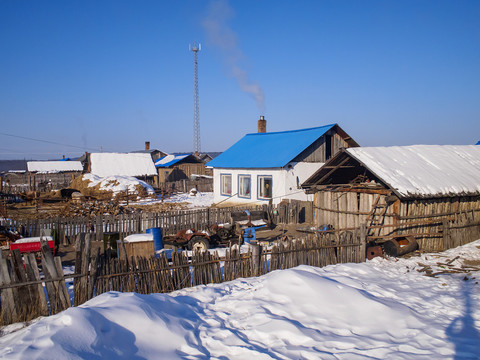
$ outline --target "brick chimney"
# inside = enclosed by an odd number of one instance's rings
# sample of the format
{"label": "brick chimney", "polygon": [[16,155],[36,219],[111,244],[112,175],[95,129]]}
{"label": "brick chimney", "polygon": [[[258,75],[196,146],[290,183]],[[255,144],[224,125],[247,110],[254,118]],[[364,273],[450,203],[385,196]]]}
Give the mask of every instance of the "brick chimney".
{"label": "brick chimney", "polygon": [[266,133],[266,119],[265,121],[264,116],[260,116],[260,119],[258,121],[258,133]]}
{"label": "brick chimney", "polygon": [[145,141],[145,150],[150,150],[150,142],[149,141]]}

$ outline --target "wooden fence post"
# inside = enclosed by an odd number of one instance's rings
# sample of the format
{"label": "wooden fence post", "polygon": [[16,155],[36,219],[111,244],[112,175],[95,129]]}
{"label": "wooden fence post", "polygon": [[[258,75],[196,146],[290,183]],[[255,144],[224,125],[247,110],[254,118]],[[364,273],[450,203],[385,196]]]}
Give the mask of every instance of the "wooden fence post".
{"label": "wooden fence post", "polygon": [[[24,259],[27,272],[30,278],[29,280],[36,281],[40,281],[40,276],[37,263],[35,257],[34,253],[24,254]],[[38,300],[38,304],[39,308],[38,310],[40,315],[44,316],[48,316],[49,314],[48,306],[45,294],[45,292],[41,283],[39,283],[36,285]]]}
{"label": "wooden fence post", "polygon": [[[66,291],[65,281],[64,280],[46,281],[46,287],[50,304],[51,314],[55,314],[70,307],[70,300]],[[46,241],[41,238],[42,264],[42,268],[46,279],[58,279],[63,278],[63,273],[62,268],[58,269],[58,265],[55,264],[55,260]]]}
{"label": "wooden fence post", "polygon": [[361,259],[357,259],[361,262],[364,262],[366,259],[366,252],[367,234],[366,223],[361,223],[360,226],[359,234],[361,246],[360,247],[360,253]]}
{"label": "wooden fence post", "polygon": [[447,220],[443,220],[442,223],[443,240],[443,244],[444,250],[449,249],[451,245],[451,237],[449,225]]}
{"label": "wooden fence post", "polygon": [[[10,324],[16,321],[17,317],[13,293],[13,291],[10,287],[6,289],[0,291],[2,303],[2,312],[1,312],[3,324]],[[0,285],[10,285],[11,281],[6,260],[2,256],[2,251],[0,251]]]}
{"label": "wooden fence post", "polygon": [[261,269],[260,264],[261,266],[261,260],[262,248],[260,245],[252,243],[250,245],[252,249],[252,258],[253,272],[253,276],[257,276],[261,275]]}

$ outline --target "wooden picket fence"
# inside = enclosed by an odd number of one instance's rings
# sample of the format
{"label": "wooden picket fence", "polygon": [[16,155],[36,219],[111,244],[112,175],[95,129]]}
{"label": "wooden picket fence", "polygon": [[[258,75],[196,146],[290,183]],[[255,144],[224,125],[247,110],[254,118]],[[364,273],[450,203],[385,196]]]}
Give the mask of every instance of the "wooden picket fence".
{"label": "wooden picket fence", "polygon": [[[121,238],[138,233],[145,233],[148,228],[161,227],[164,235],[174,235],[180,230],[192,228],[200,231],[207,230],[213,224],[224,223],[230,221],[230,215],[232,211],[239,211],[239,208],[209,208],[197,210],[185,210],[151,213],[143,212],[131,214],[109,215],[100,215],[92,217],[59,217],[43,219],[0,219],[0,224],[8,229],[17,231],[24,237],[30,237],[53,234],[57,239],[58,244],[65,245],[73,244],[78,233],[94,233],[96,241],[102,241],[106,232],[118,232]],[[262,210],[267,211],[267,205],[257,206],[241,207],[242,210]]]}
{"label": "wooden picket fence", "polygon": [[[90,246],[94,237],[87,234],[79,234],[76,243],[75,273],[71,275],[64,275],[59,257],[53,257],[47,245],[43,244],[41,264],[44,277],[40,277],[34,255],[30,254],[21,257],[18,251],[11,252],[11,256],[0,259],[0,303],[1,325],[22,321],[27,321],[39,316],[44,316],[57,313],[71,306],[65,279],[73,279],[73,305],[77,306],[96,296],[108,291],[135,292],[143,294],[168,292],[202,284],[219,283],[243,277],[258,276],[274,270],[290,268],[301,264],[319,266],[344,262],[361,262],[365,260],[365,240],[358,231],[339,234],[308,235],[305,239],[292,241],[283,240],[269,250],[253,243],[249,252],[241,254],[237,246],[228,247],[225,257],[220,258],[217,252],[198,252],[191,254],[184,252],[174,252],[169,260],[164,253],[157,257],[120,259],[108,257],[108,254],[101,254],[99,249],[93,253]],[[46,287],[46,295],[43,290],[42,281]]]}
{"label": "wooden picket fence", "polygon": [[210,208],[195,210],[183,210],[163,212],[142,212],[129,214],[111,215],[99,215],[91,217],[58,217],[42,219],[12,219],[0,218],[0,224],[6,228],[17,232],[24,237],[34,237],[52,234],[56,239],[56,243],[60,245],[70,245],[74,243],[77,233],[95,233],[95,241],[102,241],[105,233],[117,232],[121,238],[138,233],[145,233],[148,228],[161,227],[164,235],[174,235],[180,230],[192,228],[200,231],[209,229],[211,225],[229,222],[231,212],[247,210],[252,211],[261,210],[276,214],[274,222],[284,224],[310,223],[313,219],[313,205],[309,202],[303,202],[292,200],[270,208],[266,205],[219,208]]}
{"label": "wooden picket fence", "polygon": [[[43,241],[41,249],[41,269],[44,277],[40,277],[36,256],[32,253],[21,255],[18,250],[11,251],[9,257],[3,257],[1,250],[0,252],[0,326],[20,321],[28,321],[37,317],[52,315],[64,310],[71,306],[71,302],[66,285],[60,257],[54,257],[47,243]],[[42,284],[45,283],[45,291]]]}

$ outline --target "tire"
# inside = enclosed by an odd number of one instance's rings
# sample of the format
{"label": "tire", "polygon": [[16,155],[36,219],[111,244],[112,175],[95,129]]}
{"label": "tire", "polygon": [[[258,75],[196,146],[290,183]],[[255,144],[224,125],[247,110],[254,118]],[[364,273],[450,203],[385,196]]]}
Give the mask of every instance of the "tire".
{"label": "tire", "polygon": [[222,240],[228,240],[230,236],[230,232],[227,229],[221,228],[217,231],[217,234],[220,238]]}
{"label": "tire", "polygon": [[191,238],[191,239],[188,243],[188,249],[194,251],[207,251],[210,246],[209,241],[208,239],[202,236],[195,236]]}

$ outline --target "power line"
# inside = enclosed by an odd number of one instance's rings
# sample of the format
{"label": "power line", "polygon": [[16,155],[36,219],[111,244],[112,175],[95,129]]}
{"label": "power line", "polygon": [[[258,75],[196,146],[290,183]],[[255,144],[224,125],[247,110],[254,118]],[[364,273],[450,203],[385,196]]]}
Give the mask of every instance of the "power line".
{"label": "power line", "polygon": [[47,140],[31,138],[29,137],[22,136],[10,134],[0,132],[0,135],[23,139],[27,140],[40,142],[69,147],[85,150],[89,150],[100,151],[99,149],[86,147],[87,146],[79,146],[68,144],[60,143]]}

